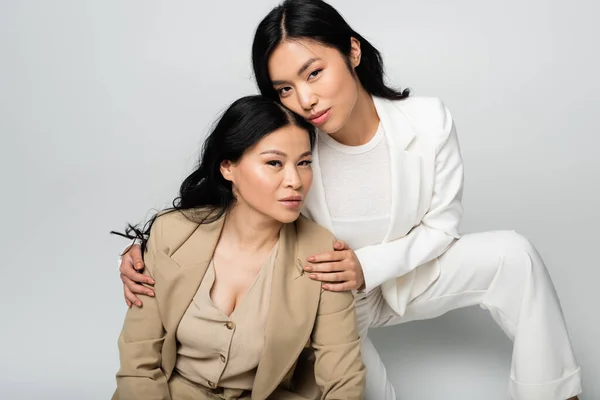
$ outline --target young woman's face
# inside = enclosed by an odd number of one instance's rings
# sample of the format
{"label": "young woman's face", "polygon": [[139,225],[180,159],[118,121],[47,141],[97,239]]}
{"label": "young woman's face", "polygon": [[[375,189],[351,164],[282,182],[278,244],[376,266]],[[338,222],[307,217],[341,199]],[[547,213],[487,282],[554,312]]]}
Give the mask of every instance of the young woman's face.
{"label": "young woman's face", "polygon": [[343,127],[351,114],[358,98],[360,84],[358,78],[349,69],[346,59],[337,49],[325,46],[314,41],[301,39],[283,41],[274,51],[269,60],[269,73],[274,89],[278,92],[280,100],[286,107],[305,118],[324,133],[333,134]]}
{"label": "young woman's face", "polygon": [[309,135],[305,130],[293,125],[288,125],[266,136],[244,154],[237,163],[224,162],[221,166],[221,172],[226,179],[232,182],[233,188],[237,201],[236,207],[241,207],[283,223],[294,222],[298,217],[306,195],[312,183],[312,170],[311,166],[312,158]]}

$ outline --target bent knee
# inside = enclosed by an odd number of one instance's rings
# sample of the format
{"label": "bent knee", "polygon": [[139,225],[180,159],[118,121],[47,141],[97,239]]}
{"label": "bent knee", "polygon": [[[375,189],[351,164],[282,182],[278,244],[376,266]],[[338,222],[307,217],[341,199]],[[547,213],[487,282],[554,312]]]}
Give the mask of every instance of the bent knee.
{"label": "bent knee", "polygon": [[499,231],[493,232],[493,237],[494,245],[501,249],[503,254],[510,255],[516,255],[525,253],[530,255],[536,252],[534,245],[532,244],[530,240],[521,234],[513,230],[506,230],[504,231]]}

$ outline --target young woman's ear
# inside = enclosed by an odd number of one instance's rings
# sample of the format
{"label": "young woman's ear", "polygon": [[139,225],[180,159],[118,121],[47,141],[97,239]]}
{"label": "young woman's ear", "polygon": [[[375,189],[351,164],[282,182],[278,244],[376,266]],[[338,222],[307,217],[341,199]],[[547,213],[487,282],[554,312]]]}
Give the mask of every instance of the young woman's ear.
{"label": "young woman's ear", "polygon": [[361,56],[361,47],[360,43],[356,38],[352,37],[351,38],[351,45],[350,54],[349,58],[353,68],[355,68],[360,64]]}
{"label": "young woman's ear", "polygon": [[220,171],[224,179],[228,181],[233,182],[234,172],[234,165],[231,161],[227,160],[225,160],[221,162],[220,167]]}

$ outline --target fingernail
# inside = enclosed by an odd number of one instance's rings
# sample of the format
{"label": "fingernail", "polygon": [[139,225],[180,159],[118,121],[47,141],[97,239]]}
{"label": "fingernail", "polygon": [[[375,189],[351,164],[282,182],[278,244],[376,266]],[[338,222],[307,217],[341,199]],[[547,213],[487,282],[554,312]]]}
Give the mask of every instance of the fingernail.
{"label": "fingernail", "polygon": [[149,292],[148,295],[152,297],[154,297],[155,293],[154,295],[154,292]]}
{"label": "fingernail", "polygon": [[305,266],[304,269],[306,271],[312,271],[312,267],[308,266]]}
{"label": "fingernail", "polygon": [[140,301],[136,301],[138,302],[135,302],[136,306],[140,307],[141,306],[141,302]]}
{"label": "fingernail", "polygon": [[315,274],[311,274],[308,276],[312,279],[316,279],[316,275]]}
{"label": "fingernail", "polygon": [[149,284],[154,285],[155,283],[155,281],[151,279],[149,279],[148,282]]}
{"label": "fingernail", "polygon": [[315,258],[316,257],[312,256],[307,259],[310,263],[311,262],[315,261]]}
{"label": "fingernail", "polygon": [[329,286],[327,285],[322,285],[322,288],[328,290],[329,288]]}

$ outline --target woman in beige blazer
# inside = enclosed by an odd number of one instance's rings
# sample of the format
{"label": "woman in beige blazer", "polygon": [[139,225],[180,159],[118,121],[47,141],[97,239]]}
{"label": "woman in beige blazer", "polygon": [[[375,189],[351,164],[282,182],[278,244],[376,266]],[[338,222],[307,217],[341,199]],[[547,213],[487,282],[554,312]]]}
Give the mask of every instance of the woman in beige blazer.
{"label": "woman in beige blazer", "polygon": [[154,284],[154,295],[140,307],[130,307],[119,340],[120,363],[114,399],[126,400],[249,399],[359,399],[363,397],[365,370],[362,363],[352,293],[324,291],[319,283],[304,274],[302,261],[312,254],[333,250],[334,239],[328,231],[299,215],[306,194],[312,184],[311,151],[316,136],[311,126],[277,103],[260,96],[249,96],[236,101],[225,113],[206,140],[199,166],[183,183],[173,207],[152,218],[143,231],[130,226],[124,236],[141,238],[148,283]]}

